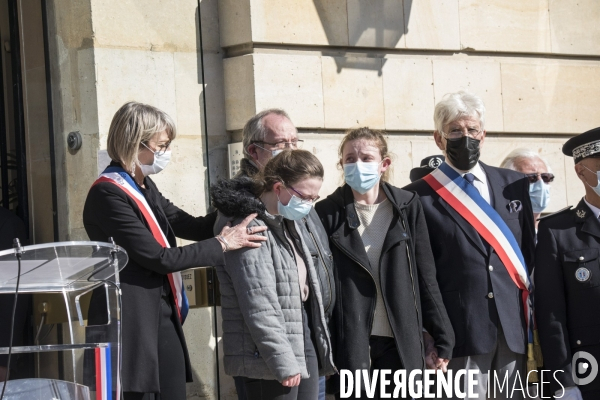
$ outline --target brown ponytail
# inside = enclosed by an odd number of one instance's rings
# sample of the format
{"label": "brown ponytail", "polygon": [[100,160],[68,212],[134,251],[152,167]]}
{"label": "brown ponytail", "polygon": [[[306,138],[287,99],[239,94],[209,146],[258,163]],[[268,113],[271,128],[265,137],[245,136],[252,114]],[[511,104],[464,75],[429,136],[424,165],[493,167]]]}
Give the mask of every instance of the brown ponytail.
{"label": "brown ponytail", "polygon": [[322,180],[324,175],[324,169],[318,158],[308,151],[299,149],[295,150],[285,150],[268,161],[262,172],[255,176],[255,184],[254,193],[258,196],[265,192],[271,191],[275,183],[280,182],[287,186],[292,185],[304,179],[311,178],[318,178]]}

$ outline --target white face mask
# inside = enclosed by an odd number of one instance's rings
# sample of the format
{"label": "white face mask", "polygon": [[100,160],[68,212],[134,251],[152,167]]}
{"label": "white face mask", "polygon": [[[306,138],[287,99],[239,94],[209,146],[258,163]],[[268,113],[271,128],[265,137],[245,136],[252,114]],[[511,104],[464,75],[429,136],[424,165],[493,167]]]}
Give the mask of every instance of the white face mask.
{"label": "white face mask", "polygon": [[282,149],[276,149],[278,150],[273,150],[271,151],[272,157],[273,158],[279,154],[284,150]]}
{"label": "white face mask", "polygon": [[[271,153],[271,158],[273,158],[282,152],[283,152],[283,149],[269,150],[268,150],[256,144],[254,145],[265,151],[270,151]],[[256,162],[257,163],[262,167],[264,168],[264,164],[263,166],[257,159]]]}
{"label": "white face mask", "polygon": [[145,176],[156,174],[164,170],[170,161],[171,157],[171,151],[167,150],[164,154],[159,155],[160,150],[156,151],[152,151],[149,147],[142,143],[148,150],[152,152],[154,156],[154,162],[150,165],[140,165],[141,172]]}

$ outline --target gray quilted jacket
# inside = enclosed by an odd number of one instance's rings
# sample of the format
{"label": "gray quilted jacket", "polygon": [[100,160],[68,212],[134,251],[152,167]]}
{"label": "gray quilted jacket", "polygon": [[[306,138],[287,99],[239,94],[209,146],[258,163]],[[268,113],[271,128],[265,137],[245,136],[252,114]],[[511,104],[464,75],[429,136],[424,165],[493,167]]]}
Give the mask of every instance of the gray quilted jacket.
{"label": "gray quilted jacket", "polygon": [[221,181],[211,188],[212,203],[220,211],[214,230],[217,234],[227,222],[237,223],[251,213],[256,212],[260,215],[249,226],[267,225],[268,229],[265,234],[269,239],[259,248],[246,248],[225,253],[226,266],[217,268],[221,294],[224,365],[227,375],[248,377],[255,379],[275,379],[279,381],[300,373],[303,379],[309,377],[306,366],[304,346],[303,317],[297,268],[292,247],[284,235],[284,223],[288,227],[290,234],[302,250],[302,256],[307,267],[310,295],[305,305],[311,318],[310,325],[314,335],[320,368],[319,375],[330,375],[336,373],[331,352],[331,341],[325,318],[321,293],[317,275],[304,239],[297,232],[295,223],[267,213],[263,205],[252,193],[253,182],[248,178],[238,178],[228,181]]}

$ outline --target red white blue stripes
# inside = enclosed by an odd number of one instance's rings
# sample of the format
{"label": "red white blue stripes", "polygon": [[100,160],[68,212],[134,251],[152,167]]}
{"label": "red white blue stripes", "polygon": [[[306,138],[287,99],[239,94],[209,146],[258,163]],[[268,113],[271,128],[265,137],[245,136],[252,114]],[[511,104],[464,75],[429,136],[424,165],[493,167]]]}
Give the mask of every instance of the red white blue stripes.
{"label": "red white blue stripes", "polygon": [[112,400],[112,382],[111,359],[111,348],[109,344],[107,347],[99,347],[95,348],[96,381],[96,400]]}
{"label": "red white blue stripes", "polygon": [[[166,237],[160,226],[146,199],[132,179],[130,175],[125,172],[124,169],[117,167],[108,167],[93,184],[95,185],[101,182],[108,182],[114,184],[120,188],[133,199],[142,213],[149,227],[152,234],[159,244],[165,248],[169,248],[170,246]],[[184,286],[181,274],[180,272],[168,273],[168,278],[181,323],[183,324],[188,313],[189,309],[189,305]]]}
{"label": "red white blue stripes", "polygon": [[525,316],[532,341],[533,323],[533,313],[529,296],[531,285],[528,271],[521,251],[512,232],[501,217],[491,205],[483,198],[475,187],[467,182],[464,178],[445,162],[439,168],[423,178],[436,192],[441,197],[468,222],[472,225],[481,236],[496,252],[516,286],[522,290],[522,298]]}

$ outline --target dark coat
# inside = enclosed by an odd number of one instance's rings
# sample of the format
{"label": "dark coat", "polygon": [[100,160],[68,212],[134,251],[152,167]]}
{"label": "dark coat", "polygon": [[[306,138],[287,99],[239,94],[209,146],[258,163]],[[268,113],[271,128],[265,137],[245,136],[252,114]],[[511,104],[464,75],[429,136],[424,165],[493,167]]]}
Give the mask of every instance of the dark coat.
{"label": "dark coat", "polygon": [[334,280],[334,265],[333,256],[330,249],[328,237],[316,211],[313,207],[308,215],[296,224],[297,231],[302,237],[310,253],[311,258],[315,267],[321,290],[326,319],[329,323],[334,308],[336,297],[336,292]]}
{"label": "dark coat", "polygon": [[[545,368],[556,372],[556,379],[565,387],[574,386],[571,364],[573,354],[579,351],[588,352],[600,362],[600,223],[582,199],[577,207],[571,210],[566,210],[542,219],[539,225],[535,272],[535,313],[543,355]],[[584,398],[595,399],[600,398],[600,377],[589,384],[580,386]],[[561,389],[554,379],[550,378],[551,392]],[[582,272],[589,272],[589,276],[580,275],[580,280],[575,276],[578,270]]]}
{"label": "dark coat", "polygon": [[[330,250],[328,237],[314,208],[313,207],[308,215],[296,224],[297,231],[302,237],[309,251],[315,267],[320,286],[327,322],[331,318],[336,298],[333,272],[334,268],[333,258]],[[235,177],[251,177],[258,173],[258,168],[247,159],[245,158],[241,160],[240,170]]]}
{"label": "dark coat", "polygon": [[[410,370],[425,368],[422,328],[426,328],[435,339],[440,357],[450,358],[454,341],[454,336],[435,278],[435,268],[428,239],[427,228],[418,196],[385,183],[381,186],[394,208],[394,214],[382,250],[379,269],[382,294],[400,357],[404,368]],[[335,279],[337,291],[337,299],[330,327],[334,341],[334,359],[338,369],[370,369],[369,341],[377,297],[376,286],[369,260],[357,228],[361,225],[354,206],[354,199],[350,186],[344,185],[315,206],[329,237],[335,265]]]}
{"label": "dark coat", "polygon": [[[129,263],[120,273],[122,292],[122,333],[123,359],[122,374],[124,391],[154,393],[159,392],[158,337],[160,299],[169,273],[200,266],[215,266],[224,264],[222,247],[213,234],[214,218],[193,217],[178,208],[162,195],[150,178],[146,178],[144,194],[172,248],[163,248],[154,238],[138,206],[123,190],[111,183],[100,183],[90,188],[83,211],[84,227],[91,240],[107,242],[110,237],[128,252]],[[106,304],[101,291],[94,293],[89,313],[90,324],[106,323]],[[188,382],[192,379],[189,358],[181,325],[177,322],[176,327],[184,350]],[[198,243],[177,247],[176,236],[187,240],[200,241]]]}
{"label": "dark coat", "polygon": [[[422,178],[421,179],[403,188],[419,195],[422,203],[437,271],[437,279],[447,311],[453,326],[456,340],[453,356],[460,357],[491,353],[496,343],[499,324],[501,325],[509,348],[516,353],[525,354],[527,339],[520,292],[497,255],[470,224],[431,188]],[[535,235],[528,181],[522,173],[488,166],[480,162],[487,176],[492,205],[509,227],[521,249],[527,266],[532,268],[535,246]],[[512,200],[519,200],[522,206],[519,211],[511,212],[508,206]]]}

